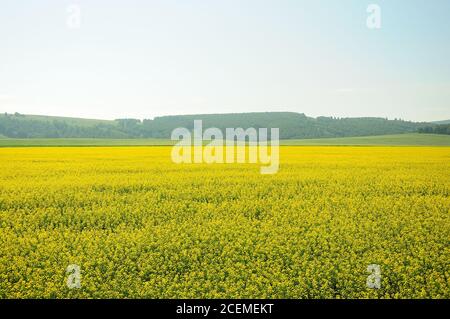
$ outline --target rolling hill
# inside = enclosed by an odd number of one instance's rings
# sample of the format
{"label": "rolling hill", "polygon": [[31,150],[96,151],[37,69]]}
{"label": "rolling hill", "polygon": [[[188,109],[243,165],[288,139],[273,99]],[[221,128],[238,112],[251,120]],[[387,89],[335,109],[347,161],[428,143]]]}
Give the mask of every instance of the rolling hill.
{"label": "rolling hill", "polygon": [[168,116],[157,117],[153,119],[138,120],[136,119],[100,120],[17,114],[0,114],[0,134],[9,138],[94,138],[117,139],[152,138],[169,138],[173,129],[180,127],[193,128],[194,120],[203,120],[203,128],[216,127],[224,131],[228,127],[280,128],[280,139],[336,138],[340,137],[385,135],[417,132],[419,128],[427,127],[431,123],[421,123],[399,120],[390,120],[383,118],[359,118],[309,117],[301,113],[283,112],[270,112],[266,113],[211,114]]}
{"label": "rolling hill", "polygon": [[280,143],[283,145],[350,145],[381,145],[404,146],[450,146],[450,135],[425,134],[411,133],[407,133],[405,134],[373,136],[355,137],[333,138],[312,139],[294,140],[285,140]]}
{"label": "rolling hill", "polygon": [[450,124],[450,120],[444,120],[440,121],[434,121],[430,123],[434,124]]}

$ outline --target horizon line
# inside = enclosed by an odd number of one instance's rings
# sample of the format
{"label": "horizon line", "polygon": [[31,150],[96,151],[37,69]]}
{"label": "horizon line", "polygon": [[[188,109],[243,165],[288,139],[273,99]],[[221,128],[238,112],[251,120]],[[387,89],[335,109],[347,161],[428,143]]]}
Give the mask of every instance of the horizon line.
{"label": "horizon line", "polygon": [[375,118],[391,120],[398,120],[407,122],[418,123],[429,123],[445,121],[449,121],[450,119],[445,119],[426,121],[427,120],[417,121],[409,120],[402,118],[390,118],[386,116],[350,116],[342,117],[330,115],[328,116],[322,115],[314,117],[315,116],[309,116],[302,112],[288,111],[265,111],[241,112],[219,113],[200,113],[194,114],[190,113],[184,114],[175,114],[159,115],[152,117],[145,118],[131,117],[105,118],[84,117],[80,116],[51,115],[47,114],[31,114],[16,112],[8,112],[0,112],[0,115],[13,115],[13,116],[17,114],[25,116],[53,117],[71,119],[89,120],[104,121],[114,121],[119,120],[132,119],[141,121],[148,120],[154,120],[157,118],[167,117],[188,116],[200,116],[223,115],[228,115],[261,114],[267,113],[276,114],[290,113],[293,114],[303,115],[308,118],[316,119],[321,117],[339,119],[361,119],[368,118],[375,119]]}

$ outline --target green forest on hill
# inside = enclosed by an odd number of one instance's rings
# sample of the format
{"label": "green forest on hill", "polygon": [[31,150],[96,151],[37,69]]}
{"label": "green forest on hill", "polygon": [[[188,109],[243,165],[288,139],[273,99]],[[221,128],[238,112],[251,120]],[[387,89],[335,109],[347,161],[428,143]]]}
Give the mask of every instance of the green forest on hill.
{"label": "green forest on hill", "polygon": [[224,114],[192,115],[165,116],[142,120],[135,119],[97,120],[16,114],[0,114],[0,135],[10,138],[112,138],[117,139],[150,138],[170,138],[171,132],[178,127],[193,128],[194,120],[203,120],[203,128],[216,127],[224,131],[227,128],[280,128],[280,139],[289,139],[331,138],[338,137],[365,136],[410,133],[429,127],[431,123],[418,123],[396,119],[392,120],[371,117],[361,118],[309,117],[300,113],[283,112]]}

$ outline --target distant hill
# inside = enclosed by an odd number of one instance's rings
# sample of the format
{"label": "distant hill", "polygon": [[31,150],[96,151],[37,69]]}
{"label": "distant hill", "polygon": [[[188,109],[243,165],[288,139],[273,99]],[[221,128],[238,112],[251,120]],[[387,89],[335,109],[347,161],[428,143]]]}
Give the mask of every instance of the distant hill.
{"label": "distant hill", "polygon": [[435,124],[433,125],[419,128],[418,131],[419,133],[432,134],[439,134],[450,135],[450,124]]}
{"label": "distant hill", "polygon": [[450,124],[450,120],[444,120],[440,121],[434,121],[430,123],[434,124]]}
{"label": "distant hill", "polygon": [[446,135],[410,133],[408,134],[387,135],[377,136],[351,137],[335,138],[310,139],[294,140],[286,140],[281,142],[282,145],[371,145],[400,146],[450,146],[450,136]]}
{"label": "distant hill", "polygon": [[86,127],[92,127],[98,124],[111,124],[112,121],[108,120],[88,119],[81,118],[65,117],[52,116],[38,115],[23,115],[17,113],[13,115],[20,119],[29,120],[34,120],[48,122],[59,121],[63,121],[69,125],[81,126]]}
{"label": "distant hill", "polygon": [[170,116],[157,117],[152,120],[120,119],[112,121],[32,115],[12,114],[0,114],[0,134],[10,138],[113,138],[117,139],[144,138],[169,138],[173,129],[179,127],[185,127],[192,130],[194,120],[203,120],[203,128],[216,127],[223,130],[228,127],[257,128],[266,128],[276,127],[280,128],[280,139],[302,139],[383,135],[416,132],[421,128],[428,127],[431,123],[419,123],[407,121],[368,117],[362,118],[309,117],[301,113],[283,112],[270,112],[266,113],[207,114]]}
{"label": "distant hill", "polygon": [[119,128],[118,123],[114,121],[87,119],[65,117],[43,116],[39,115],[7,114],[0,114],[0,134],[10,138],[128,138],[131,136]]}

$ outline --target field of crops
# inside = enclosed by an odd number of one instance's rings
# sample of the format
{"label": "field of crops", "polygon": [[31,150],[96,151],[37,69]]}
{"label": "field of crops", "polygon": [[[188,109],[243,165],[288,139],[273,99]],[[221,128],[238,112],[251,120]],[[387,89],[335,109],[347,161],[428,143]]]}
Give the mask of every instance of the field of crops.
{"label": "field of crops", "polygon": [[[0,298],[132,298],[443,298],[450,298],[450,147],[280,147],[280,171],[274,175],[260,175],[258,164],[172,164],[170,157],[171,147],[128,147],[0,148]],[[66,267],[72,264],[80,265],[81,288],[68,289]],[[367,285],[367,267],[372,264],[380,265],[381,289],[370,289]]]}

